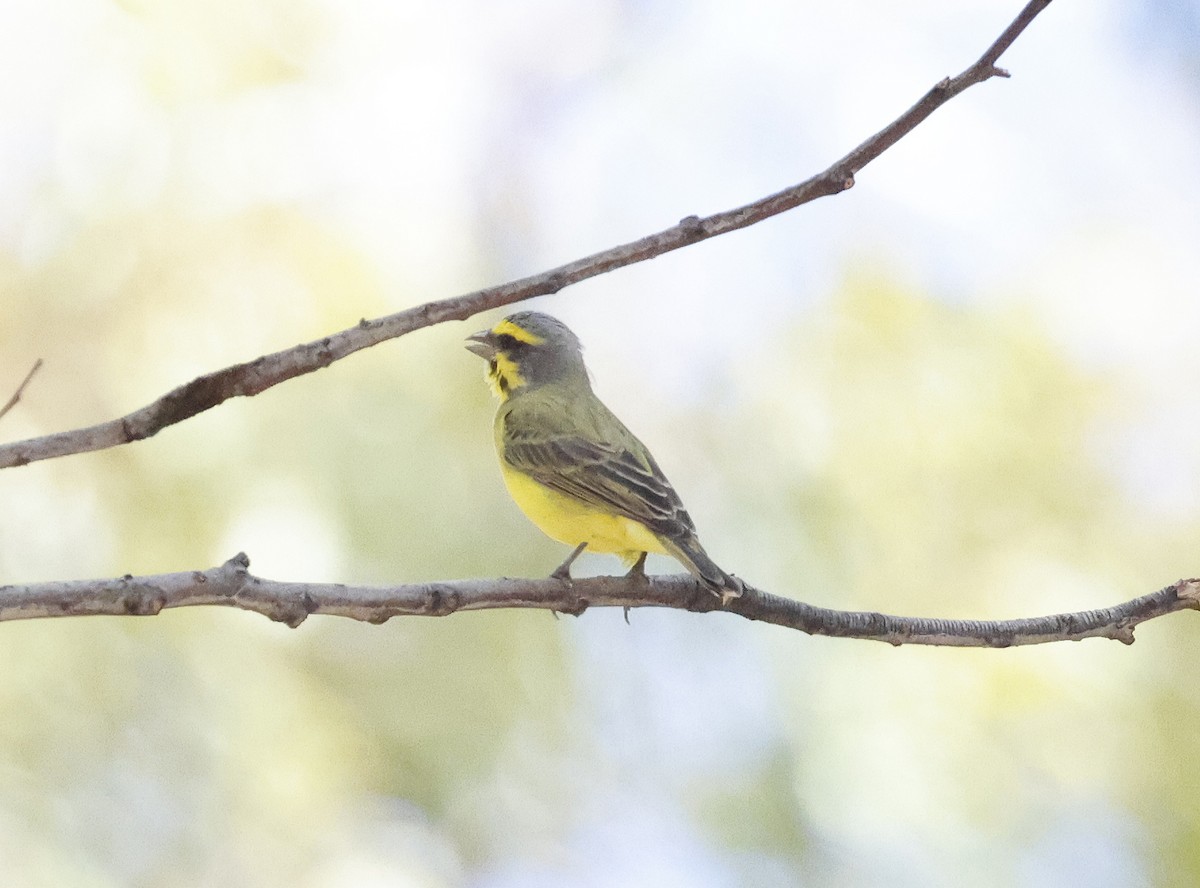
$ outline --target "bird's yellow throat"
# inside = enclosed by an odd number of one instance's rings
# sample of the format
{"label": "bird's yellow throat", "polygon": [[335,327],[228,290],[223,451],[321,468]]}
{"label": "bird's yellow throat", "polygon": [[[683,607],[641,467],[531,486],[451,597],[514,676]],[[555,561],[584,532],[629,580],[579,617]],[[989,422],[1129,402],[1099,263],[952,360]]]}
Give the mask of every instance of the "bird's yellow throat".
{"label": "bird's yellow throat", "polygon": [[498,354],[488,362],[485,376],[494,395],[503,403],[509,396],[512,391],[525,385],[526,381],[520,373],[517,364],[505,355]]}

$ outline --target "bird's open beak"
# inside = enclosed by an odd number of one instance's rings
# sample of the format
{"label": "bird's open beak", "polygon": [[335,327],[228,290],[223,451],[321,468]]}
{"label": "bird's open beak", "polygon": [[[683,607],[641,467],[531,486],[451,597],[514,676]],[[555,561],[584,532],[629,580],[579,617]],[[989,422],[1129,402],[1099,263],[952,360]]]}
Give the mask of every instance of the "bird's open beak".
{"label": "bird's open beak", "polygon": [[495,357],[497,350],[494,338],[490,330],[483,330],[471,335],[466,338],[466,349],[486,360],[490,360]]}

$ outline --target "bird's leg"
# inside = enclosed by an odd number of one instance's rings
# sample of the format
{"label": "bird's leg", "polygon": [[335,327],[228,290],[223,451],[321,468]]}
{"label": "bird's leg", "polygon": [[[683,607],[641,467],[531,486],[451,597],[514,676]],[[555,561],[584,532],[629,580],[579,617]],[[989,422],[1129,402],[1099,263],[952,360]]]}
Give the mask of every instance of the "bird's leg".
{"label": "bird's leg", "polygon": [[[642,551],[626,575],[626,578],[644,582],[646,579],[645,564],[648,553]],[[623,607],[624,618],[627,625],[630,623],[629,619],[630,607],[627,605]]]}
{"label": "bird's leg", "polygon": [[550,575],[551,578],[561,580],[570,581],[570,568],[572,564],[587,546],[587,541],[580,543],[559,567],[556,568]]}

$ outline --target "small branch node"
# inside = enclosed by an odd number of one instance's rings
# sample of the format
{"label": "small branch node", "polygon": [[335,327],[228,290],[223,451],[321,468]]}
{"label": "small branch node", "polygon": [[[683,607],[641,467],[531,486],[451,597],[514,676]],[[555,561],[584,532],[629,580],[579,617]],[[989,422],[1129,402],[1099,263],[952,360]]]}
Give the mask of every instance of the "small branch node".
{"label": "small branch node", "polygon": [[303,599],[296,601],[282,601],[278,600],[272,601],[269,607],[262,612],[273,621],[282,623],[290,628],[295,629],[302,625],[309,615],[310,611],[307,602]]}
{"label": "small branch node", "polygon": [[560,613],[568,614],[575,617],[580,617],[589,608],[590,604],[588,599],[581,597],[576,597],[573,603],[568,607],[558,609]]}
{"label": "small branch node", "polygon": [[425,597],[425,605],[424,612],[429,615],[436,616],[447,616],[459,610],[462,605],[462,595],[456,590],[435,585],[430,587]]}
{"label": "small branch node", "polygon": [[[248,570],[250,562],[248,556],[243,552],[239,552],[212,572],[218,579],[217,588],[221,595],[231,598],[236,598],[251,580]],[[197,582],[209,582],[208,575]]]}
{"label": "small branch node", "polygon": [[1114,626],[1110,637],[1128,646],[1133,644],[1135,640],[1133,627],[1126,623],[1119,623]]}
{"label": "small branch node", "polygon": [[162,591],[154,587],[143,584],[137,584],[120,595],[119,604],[124,613],[131,616],[153,616],[159,614],[166,602],[166,598]]}
{"label": "small branch node", "polygon": [[1200,579],[1188,579],[1178,581],[1175,585],[1175,590],[1177,597],[1181,600],[1189,602],[1191,607],[1195,609],[1200,609]]}

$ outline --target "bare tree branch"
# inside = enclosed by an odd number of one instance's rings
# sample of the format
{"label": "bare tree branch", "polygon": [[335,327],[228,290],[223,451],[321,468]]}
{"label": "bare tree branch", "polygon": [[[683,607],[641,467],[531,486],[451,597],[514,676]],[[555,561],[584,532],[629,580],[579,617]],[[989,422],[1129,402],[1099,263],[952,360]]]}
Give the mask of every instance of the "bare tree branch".
{"label": "bare tree branch", "polygon": [[[240,553],[222,565],[208,570],[114,579],[55,582],[0,587],[0,621],[84,615],[154,615],[167,608],[209,605],[232,607],[259,613],[296,628],[311,614],[333,615],[378,624],[397,616],[444,616],[461,611],[506,608],[542,609],[578,615],[590,607],[666,607],[701,613],[722,610],[719,600],[687,574],[644,578],[602,577],[564,581],[550,578],[465,580],[376,587],[273,581],[250,575],[248,558]],[[869,612],[846,612],[817,607],[748,587],[744,596],[723,609],[742,617],[798,630],[808,634],[881,641],[892,644],[998,648],[1101,637],[1132,644],[1136,624],[1184,609],[1200,610],[1200,579],[1184,579],[1153,593],[1104,609],[1031,618],[994,621],[902,617]]]}
{"label": "bare tree branch", "polygon": [[11,397],[0,409],[0,418],[7,414],[20,400],[25,389],[44,362],[39,357],[35,362],[32,367]]}
{"label": "bare tree branch", "polygon": [[150,437],[165,428],[238,396],[252,396],[289,379],[321,369],[353,353],[428,326],[451,320],[463,320],[480,312],[541,295],[553,294],[571,284],[751,225],[824,196],[833,195],[852,187],[856,174],[953,97],[973,85],[1008,73],[994,66],[998,58],[1052,0],[1032,0],[978,60],[956,77],[940,81],[897,119],[822,172],[798,184],[744,206],[705,217],[689,216],[671,228],[594,254],[532,276],[447,299],[431,302],[375,320],[364,320],[349,329],[196,378],[135,412],[103,424],[0,445],[0,469],[115,446]]}

